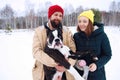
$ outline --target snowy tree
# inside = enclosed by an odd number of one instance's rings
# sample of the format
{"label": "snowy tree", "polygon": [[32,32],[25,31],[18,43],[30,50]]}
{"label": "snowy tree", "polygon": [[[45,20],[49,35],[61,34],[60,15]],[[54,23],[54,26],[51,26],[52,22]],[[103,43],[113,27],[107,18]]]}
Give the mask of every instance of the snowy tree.
{"label": "snowy tree", "polygon": [[110,7],[111,19],[110,17],[111,20],[110,21],[111,25],[115,25],[117,15],[116,17],[117,7],[117,6],[115,1],[113,1],[110,6]]}
{"label": "snowy tree", "polygon": [[33,26],[33,18],[35,13],[34,12],[34,3],[33,5],[30,1],[26,0],[25,2],[25,6],[26,10],[25,9],[26,16],[25,20],[26,18],[26,28],[32,28]]}
{"label": "snowy tree", "polygon": [[14,12],[12,8],[8,5],[4,6],[6,7],[3,7],[0,14],[1,14],[1,17],[4,21],[5,19],[5,24],[4,29],[8,26],[6,25],[10,25],[11,27],[12,20],[11,20],[14,16]]}

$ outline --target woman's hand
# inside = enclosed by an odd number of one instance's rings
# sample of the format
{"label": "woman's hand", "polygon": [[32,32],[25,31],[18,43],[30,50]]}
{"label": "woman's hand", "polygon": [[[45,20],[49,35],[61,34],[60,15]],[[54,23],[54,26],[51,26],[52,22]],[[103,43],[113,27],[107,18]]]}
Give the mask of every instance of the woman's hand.
{"label": "woman's hand", "polygon": [[89,69],[92,73],[93,72],[97,69],[97,65],[94,63],[93,63],[89,65]]}

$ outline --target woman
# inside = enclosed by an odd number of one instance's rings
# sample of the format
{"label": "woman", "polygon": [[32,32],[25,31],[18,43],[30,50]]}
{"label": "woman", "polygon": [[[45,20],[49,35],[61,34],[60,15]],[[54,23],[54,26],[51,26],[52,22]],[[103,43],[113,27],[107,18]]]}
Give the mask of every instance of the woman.
{"label": "woman", "polygon": [[[78,17],[78,22],[77,31],[74,35],[74,38],[76,46],[76,50],[79,51],[84,51],[88,50],[90,51],[94,51],[94,54],[97,56],[98,60],[96,62],[90,63],[91,62],[90,59],[87,58],[85,59],[89,59],[87,61],[89,68],[89,72],[88,79],[86,80],[106,80],[104,65],[110,60],[112,55],[111,51],[111,47],[109,41],[109,40],[105,32],[104,33],[103,24],[99,23],[95,23],[94,20],[94,14],[92,10],[86,10],[88,11],[83,11]],[[82,75],[83,73],[83,71],[82,71],[78,69],[77,69],[80,74]]]}

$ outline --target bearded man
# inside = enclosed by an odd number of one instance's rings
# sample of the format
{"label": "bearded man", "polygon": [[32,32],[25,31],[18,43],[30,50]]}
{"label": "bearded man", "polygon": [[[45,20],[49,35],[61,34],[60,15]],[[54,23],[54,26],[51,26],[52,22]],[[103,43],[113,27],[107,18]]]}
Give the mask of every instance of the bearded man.
{"label": "bearded man", "polygon": [[[57,29],[61,30],[63,38],[63,41],[64,45],[68,46],[74,53],[76,50],[75,44],[73,38],[73,36],[71,32],[67,27],[63,26],[62,27],[62,22],[64,14],[64,11],[62,7],[58,5],[53,5],[49,7],[48,12],[48,20],[49,21],[45,22],[44,26],[40,26],[35,29],[35,31],[33,39],[33,47],[32,45],[33,56],[35,60],[35,63],[32,71],[33,79],[34,80],[46,80],[45,77],[45,73],[43,68],[43,64],[44,65],[52,67],[55,67],[57,71],[64,72],[64,74],[62,78],[60,77],[59,76],[57,80],[74,80],[74,77],[68,72],[67,71],[64,66],[60,65],[58,64],[60,63],[57,63],[49,56],[44,52],[45,44],[46,46],[48,32],[46,31],[51,30]],[[69,60],[68,58],[68,62],[72,65],[76,64],[75,63],[75,60],[74,60],[70,58]]]}

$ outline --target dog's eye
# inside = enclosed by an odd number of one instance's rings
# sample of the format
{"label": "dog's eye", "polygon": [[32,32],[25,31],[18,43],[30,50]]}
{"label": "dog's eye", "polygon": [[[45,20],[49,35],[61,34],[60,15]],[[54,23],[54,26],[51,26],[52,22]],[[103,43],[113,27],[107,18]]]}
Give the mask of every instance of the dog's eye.
{"label": "dog's eye", "polygon": [[62,36],[60,35],[57,36],[60,38],[62,38]]}
{"label": "dog's eye", "polygon": [[61,38],[61,36],[57,36],[60,38]]}
{"label": "dog's eye", "polygon": [[49,39],[49,41],[51,44],[54,38],[54,36],[52,34]]}
{"label": "dog's eye", "polygon": [[59,35],[59,37],[62,41],[63,40],[62,36]]}

